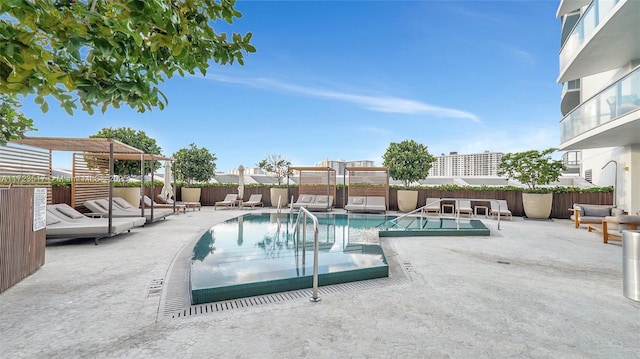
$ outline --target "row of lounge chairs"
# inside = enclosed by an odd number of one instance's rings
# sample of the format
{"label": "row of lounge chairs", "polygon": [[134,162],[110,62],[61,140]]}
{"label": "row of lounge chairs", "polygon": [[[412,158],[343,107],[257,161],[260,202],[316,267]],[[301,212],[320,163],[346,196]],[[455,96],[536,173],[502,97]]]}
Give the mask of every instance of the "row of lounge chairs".
{"label": "row of lounge chairs", "polygon": [[146,219],[141,217],[132,217],[112,218],[111,231],[109,231],[109,222],[108,218],[92,218],[88,217],[66,204],[57,204],[53,205],[47,205],[46,224],[46,235],[47,239],[55,239],[62,238],[66,239],[77,238],[93,238],[96,246],[100,238],[111,236],[130,231],[134,227],[144,226]]}
{"label": "row of lounge chairs", "polygon": [[348,212],[380,212],[384,213],[387,211],[385,197],[377,196],[350,196],[344,208]]}
{"label": "row of lounge chairs", "polygon": [[[121,197],[114,197],[112,201],[112,218],[133,217],[141,217],[141,209],[135,207]],[[101,214],[105,216],[109,213],[109,202],[107,198],[100,199],[88,200],[83,203],[86,208],[90,210],[94,214]],[[150,222],[164,219],[169,215],[173,214],[173,210],[171,209],[154,208],[153,215],[149,209],[149,211],[145,211],[144,216],[147,222]]]}
{"label": "row of lounge chairs", "polygon": [[238,194],[227,194],[222,201],[215,202],[214,207],[214,211],[218,207],[222,207],[231,208],[237,205],[244,207],[250,207],[253,209],[257,206],[263,206],[262,199],[262,194],[252,194],[247,201],[238,201]]}
{"label": "row of lounge chairs", "polygon": [[316,211],[320,210],[327,211],[331,210],[333,207],[333,201],[334,199],[332,195],[321,195],[305,194],[301,194],[298,198],[296,202],[290,204],[290,208],[294,209],[299,209],[302,207],[312,211]]}
{"label": "row of lounge chairs", "polygon": [[[488,214],[492,217],[508,217],[512,220],[512,212],[510,211],[506,200],[487,200],[489,203],[489,207],[485,206],[481,206],[488,210],[487,216]],[[470,216],[474,214],[474,209],[471,205],[471,200],[461,199],[454,201],[457,203],[452,206],[453,210],[452,213],[459,215],[465,214]],[[424,208],[426,213],[434,213],[439,215],[444,212],[441,207],[441,198],[427,198],[426,203]]]}

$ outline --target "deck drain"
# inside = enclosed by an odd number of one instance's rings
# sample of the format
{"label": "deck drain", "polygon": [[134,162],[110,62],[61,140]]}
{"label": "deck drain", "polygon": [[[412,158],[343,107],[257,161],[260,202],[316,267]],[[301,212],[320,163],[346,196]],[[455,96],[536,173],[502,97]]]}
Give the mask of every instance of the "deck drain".
{"label": "deck drain", "polygon": [[154,279],[151,281],[148,289],[147,298],[158,297],[161,295],[163,287],[164,281],[163,277],[159,279]]}
{"label": "deck drain", "polygon": [[410,273],[417,273],[417,272],[414,265],[407,261],[406,261],[402,263],[402,264],[405,270]]}
{"label": "deck drain", "polygon": [[500,264],[510,265],[511,263],[507,261],[503,261],[499,260],[496,262]]}
{"label": "deck drain", "polygon": [[[312,289],[304,289],[294,291],[284,292],[217,302],[195,305],[190,306],[167,315],[169,318],[183,318],[232,310],[245,309],[268,304],[272,304],[296,300],[308,300],[312,295]],[[406,282],[409,279],[405,277],[388,277],[376,279],[359,281],[319,287],[318,292],[319,296],[351,290],[361,290],[377,288]]]}

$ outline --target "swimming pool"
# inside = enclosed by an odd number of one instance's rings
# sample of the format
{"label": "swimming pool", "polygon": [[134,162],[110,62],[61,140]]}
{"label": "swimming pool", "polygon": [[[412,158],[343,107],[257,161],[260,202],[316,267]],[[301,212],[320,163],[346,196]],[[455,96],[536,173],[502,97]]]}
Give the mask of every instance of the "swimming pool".
{"label": "swimming pool", "polygon": [[[286,214],[264,213],[244,215],[213,226],[196,243],[191,261],[190,278],[192,304],[197,304],[312,287],[313,269],[313,227],[309,222],[307,229],[306,251],[302,251],[302,242],[296,246],[291,220],[297,218]],[[381,246],[376,227],[393,217],[374,215],[317,214],[319,225],[319,285],[327,285],[388,276],[388,265]]]}
{"label": "swimming pool", "polygon": [[[307,224],[307,239],[304,252],[302,243],[297,244],[292,231],[296,216],[283,213],[259,213],[243,215],[215,225],[205,232],[194,246],[190,269],[190,284],[192,305],[312,287],[313,263],[313,227],[311,223]],[[365,214],[317,213],[319,228],[319,286],[385,277],[389,276],[389,267],[380,243],[380,237],[439,235],[489,235],[488,229],[479,220],[469,220],[457,223],[454,219],[436,218],[421,221],[417,218],[402,218],[392,227],[390,221],[397,216]]]}

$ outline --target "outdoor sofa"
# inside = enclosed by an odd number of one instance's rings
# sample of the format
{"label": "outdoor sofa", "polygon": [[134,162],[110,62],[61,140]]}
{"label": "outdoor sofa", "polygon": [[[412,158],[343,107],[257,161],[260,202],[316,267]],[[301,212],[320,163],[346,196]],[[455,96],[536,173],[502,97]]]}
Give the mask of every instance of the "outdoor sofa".
{"label": "outdoor sofa", "polygon": [[576,204],[568,210],[573,213],[569,218],[574,221],[575,228],[579,228],[581,224],[588,224],[602,225],[602,221],[609,216],[616,216],[624,214],[623,210],[618,208],[614,205],[604,205],[582,204]]}

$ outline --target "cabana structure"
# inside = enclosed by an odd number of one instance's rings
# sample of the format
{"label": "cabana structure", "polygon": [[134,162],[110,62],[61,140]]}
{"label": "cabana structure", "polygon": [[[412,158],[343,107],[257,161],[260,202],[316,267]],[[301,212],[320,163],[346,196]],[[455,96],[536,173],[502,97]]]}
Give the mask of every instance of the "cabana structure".
{"label": "cabana structure", "polygon": [[[336,195],[336,173],[335,169],[328,167],[290,167],[290,170],[299,172],[298,181],[299,188],[298,199],[306,195],[306,198],[313,198],[313,202],[302,205],[311,209],[329,209],[334,206]],[[292,203],[293,208],[296,208],[295,203]],[[323,202],[323,199],[328,199],[328,201]]]}
{"label": "cabana structure", "polygon": [[[386,167],[346,167],[343,181],[347,186],[346,179],[348,176],[348,198],[364,199],[362,203],[358,201],[352,203],[348,199],[344,206],[346,210],[349,205],[353,205],[362,211],[368,211],[366,208],[367,199],[379,199],[384,198],[384,211],[388,210],[389,206],[389,169]],[[373,211],[380,211],[378,207]]]}
{"label": "cabana structure", "polygon": [[[73,154],[73,166],[71,182],[72,205],[74,208],[81,207],[84,200],[108,197],[111,203],[114,182],[113,167],[115,159],[140,161],[144,170],[144,161],[153,161],[172,160],[168,157],[147,154],[136,148],[113,139],[101,138],[66,138],[44,137],[27,137],[9,142],[6,146],[0,146],[0,187],[46,187],[48,195],[47,203],[52,204],[51,190],[52,176],[52,151],[66,151],[79,152]],[[108,215],[110,225],[112,217],[112,203]],[[144,205],[141,209],[141,216],[144,217]],[[142,181],[142,189],[144,192],[144,181]],[[153,220],[153,209],[151,213]]]}

